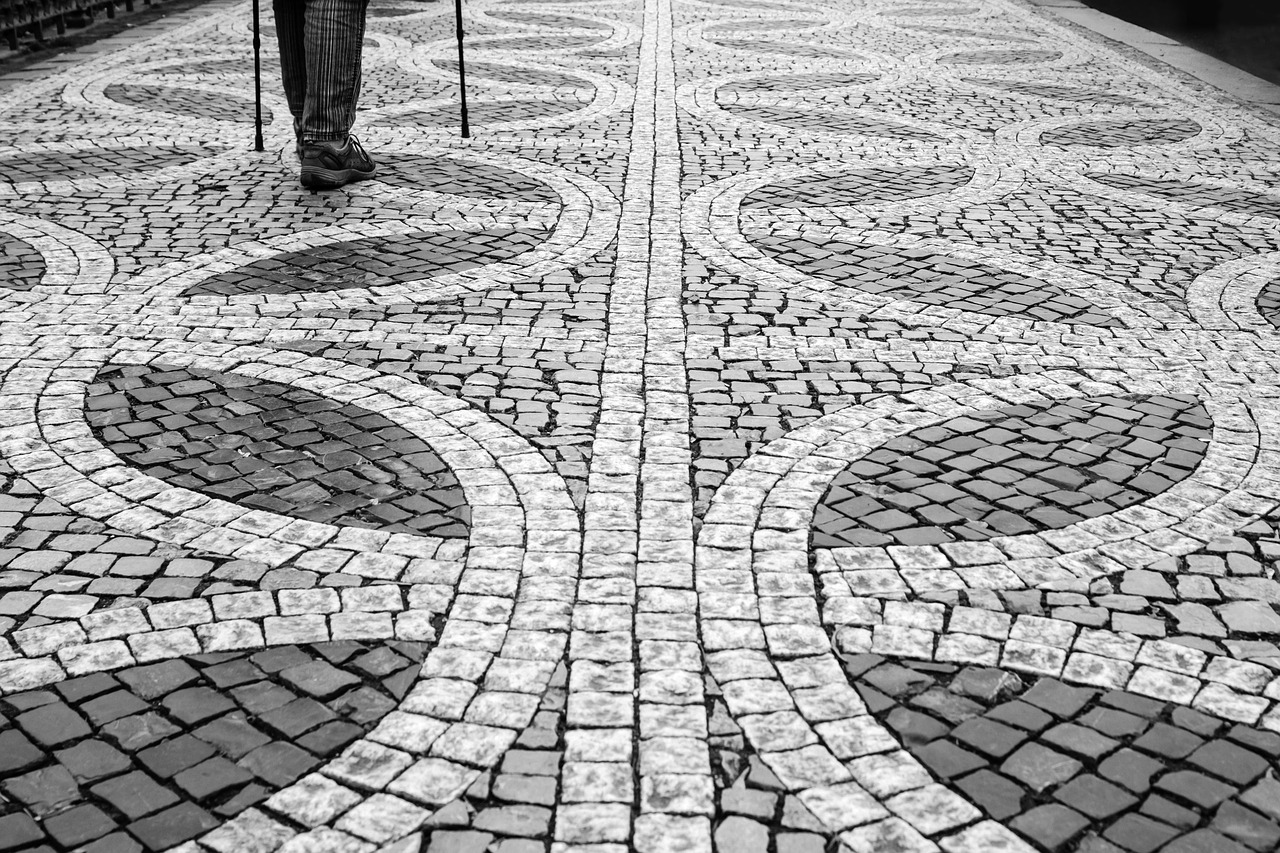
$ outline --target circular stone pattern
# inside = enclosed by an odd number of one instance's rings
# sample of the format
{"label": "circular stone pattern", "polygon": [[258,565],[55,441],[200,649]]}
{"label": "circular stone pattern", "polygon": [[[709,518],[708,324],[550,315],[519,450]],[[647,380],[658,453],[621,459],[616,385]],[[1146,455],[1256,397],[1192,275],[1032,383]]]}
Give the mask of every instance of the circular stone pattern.
{"label": "circular stone pattern", "polygon": [[965,65],[1026,65],[1054,61],[1062,57],[1061,52],[1050,50],[1023,50],[984,50],[964,51],[940,57],[938,62],[942,64]]}
{"label": "circular stone pattern", "polygon": [[1091,517],[1106,515],[1163,492],[1186,477],[1201,463],[1211,437],[1212,420],[1202,404],[1192,396],[1108,396],[1026,404],[965,415],[891,439],[838,474],[815,513],[812,547],[919,545],[968,540],[973,541],[1061,528]]}
{"label": "circular stone pattern", "polygon": [[795,75],[788,74],[757,77],[725,84],[716,90],[717,102],[721,95],[734,95],[746,93],[781,92],[815,90],[865,85],[879,79],[879,75],[868,73],[831,73],[827,74]]}
{"label": "circular stone pattern", "polygon": [[457,479],[427,444],[384,417],[354,404],[345,404],[296,388],[228,373],[199,370],[168,370],[147,366],[107,366],[88,389],[86,418],[105,447],[138,469],[162,481],[247,507],[317,522],[447,538],[467,538],[471,513]]}
{"label": "circular stone pattern", "polygon": [[[481,125],[523,121],[547,118],[573,112],[582,108],[584,104],[575,100],[519,100],[518,101],[482,102],[472,104],[469,109],[469,120],[471,124]],[[453,104],[426,109],[409,111],[376,117],[370,124],[384,126],[421,126],[425,125],[448,126],[457,125],[460,121],[458,108]]]}
{"label": "circular stone pattern", "polygon": [[1120,120],[1089,122],[1059,128],[1041,133],[1040,144],[1068,146],[1125,147],[1147,144],[1166,144],[1180,142],[1195,136],[1203,130],[1199,124],[1189,119],[1144,119],[1140,120]]}
{"label": "circular stone pattern", "polygon": [[769,256],[808,275],[872,294],[998,317],[1013,317],[1105,327],[1120,325],[1117,319],[1095,308],[1090,300],[1066,292],[1052,284],[1007,272],[988,265],[937,254],[927,250],[907,250],[821,239],[769,237],[754,238],[751,242]]}
{"label": "circular stone pattern", "polygon": [[340,242],[266,258],[209,278],[185,289],[182,296],[312,293],[390,285],[415,281],[508,260],[536,247],[545,241],[548,232],[541,229],[496,229],[491,231],[477,232],[451,230],[408,234]]}
{"label": "circular stone pattern", "polygon": [[863,116],[854,111],[846,112],[816,111],[823,108],[815,104],[816,109],[810,110],[730,104],[724,104],[721,108],[736,116],[750,120],[792,128],[805,132],[888,138],[893,139],[938,140],[936,135],[909,125],[886,119]]}
{"label": "circular stone pattern", "polygon": [[39,284],[45,272],[46,268],[43,258],[31,245],[15,237],[0,233],[0,288],[17,291],[27,291]]}
{"label": "circular stone pattern", "polygon": [[555,204],[560,202],[558,194],[546,185],[513,170],[474,161],[462,161],[444,157],[423,156],[388,153],[378,157],[378,182],[415,189],[428,187],[434,192],[471,198],[518,200],[533,203]]}
{"label": "circular stone pattern", "polygon": [[[250,123],[254,121],[254,102],[250,99],[229,94],[225,92],[213,92],[183,87],[149,86],[130,84],[114,84],[107,86],[104,93],[109,100],[147,110],[156,110],[184,116],[223,121]],[[264,105],[263,110],[263,122],[268,125],[273,121],[271,111]]]}
{"label": "circular stone pattern", "polygon": [[84,848],[108,851],[165,850],[194,838],[301,778],[369,731],[405,696],[418,675],[426,649],[420,643],[392,642],[382,645],[342,641],[278,647],[266,650],[198,655],[71,679],[47,689],[21,692],[0,699],[0,850],[42,842],[61,852]]}
{"label": "circular stone pattern", "polygon": [[876,718],[938,779],[997,820],[1045,851],[1165,851],[1169,853],[1272,851],[1280,844],[1280,734],[1207,716],[1189,708],[1124,691],[1071,686],[1053,678],[1037,678],[995,668],[888,660],[876,654],[847,655],[843,662],[853,684]]}
{"label": "circular stone pattern", "polygon": [[126,175],[179,166],[222,153],[225,149],[208,146],[187,145],[183,146],[147,146],[104,149],[100,147],[79,151],[59,152],[56,157],[45,154],[18,154],[0,158],[0,182],[15,183],[30,181],[70,180],[108,175]]}
{"label": "circular stone pattern", "polygon": [[[466,75],[471,78],[484,79],[507,83],[544,86],[558,88],[587,89],[594,91],[594,86],[582,78],[541,69],[533,69],[495,63],[473,63],[466,64]],[[457,60],[435,59],[432,64],[443,71],[456,80],[459,66]]]}
{"label": "circular stone pattern", "polygon": [[1104,91],[1059,85],[1042,82],[1026,82],[980,78],[962,78],[962,82],[970,84],[1044,99],[1086,104],[1107,104],[1117,106],[1150,105],[1139,99]]}
{"label": "circular stone pattern", "polygon": [[1198,181],[1191,175],[1188,180],[1179,180],[1172,178],[1158,179],[1134,175],[1110,173],[1084,173],[1088,179],[1113,187],[1184,202],[1196,206],[1217,207],[1250,215],[1280,218],[1280,196],[1257,193],[1237,188],[1215,186]]}
{"label": "circular stone pattern", "polygon": [[897,201],[950,192],[969,184],[975,171],[968,165],[931,165],[906,169],[869,169],[845,173],[804,178],[784,184],[769,185],[756,190],[743,199],[741,206],[746,209],[771,208],[839,207],[874,202]]}

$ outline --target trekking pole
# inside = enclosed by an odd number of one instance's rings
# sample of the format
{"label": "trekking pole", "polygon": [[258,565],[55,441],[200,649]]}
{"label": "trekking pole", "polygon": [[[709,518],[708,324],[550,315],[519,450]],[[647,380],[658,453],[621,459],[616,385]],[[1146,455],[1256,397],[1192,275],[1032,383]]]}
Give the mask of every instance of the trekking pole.
{"label": "trekking pole", "polygon": [[470,138],[468,116],[465,81],[465,65],[463,43],[462,0],[455,0],[456,37],[458,45],[461,127],[461,134],[463,138]]}
{"label": "trekking pole", "polygon": [[253,40],[255,87],[255,151],[264,152],[264,145],[262,125],[261,67],[260,62],[260,21],[259,0],[253,0],[252,6],[253,18]]}

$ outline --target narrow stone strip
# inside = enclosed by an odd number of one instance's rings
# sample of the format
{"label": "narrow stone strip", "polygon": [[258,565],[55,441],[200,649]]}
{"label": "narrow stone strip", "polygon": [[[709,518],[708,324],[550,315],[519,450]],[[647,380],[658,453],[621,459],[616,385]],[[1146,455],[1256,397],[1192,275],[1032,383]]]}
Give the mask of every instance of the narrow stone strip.
{"label": "narrow stone strip", "polygon": [[648,290],[655,139],[655,65],[658,11],[655,0],[646,3],[628,161],[618,233],[617,263],[608,303],[609,323],[601,382],[601,411],[592,450],[583,520],[582,574],[573,611],[569,656],[570,672],[560,796],[554,821],[554,838],[558,842],[603,853],[621,853],[629,848],[635,795],[636,725],[635,609],[639,519],[638,495],[645,400],[642,385],[646,342],[645,305]]}
{"label": "narrow stone strip", "polygon": [[646,316],[647,341],[644,369],[644,417],[636,626],[640,657],[640,805],[634,844],[638,852],[669,850],[710,851],[714,794],[707,743],[708,729],[703,683],[703,661],[697,623],[697,599],[693,577],[693,495],[691,477],[690,418],[685,360],[686,334],[681,306],[683,245],[680,227],[680,163],[670,0],[657,0],[654,133],[655,153],[652,187],[651,241]]}

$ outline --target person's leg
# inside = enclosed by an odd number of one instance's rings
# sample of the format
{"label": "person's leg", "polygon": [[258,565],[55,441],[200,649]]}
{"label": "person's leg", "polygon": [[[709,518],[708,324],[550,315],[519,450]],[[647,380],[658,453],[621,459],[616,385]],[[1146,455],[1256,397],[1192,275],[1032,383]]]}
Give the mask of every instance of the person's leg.
{"label": "person's leg", "polygon": [[302,123],[304,140],[341,143],[346,140],[354,120],[361,78],[361,57],[367,0],[306,0],[306,64],[307,94]]}
{"label": "person's leg", "polygon": [[283,85],[287,102],[294,119],[296,133],[303,116],[307,91],[307,68],[304,23],[304,0],[273,0],[274,16],[281,63]]}

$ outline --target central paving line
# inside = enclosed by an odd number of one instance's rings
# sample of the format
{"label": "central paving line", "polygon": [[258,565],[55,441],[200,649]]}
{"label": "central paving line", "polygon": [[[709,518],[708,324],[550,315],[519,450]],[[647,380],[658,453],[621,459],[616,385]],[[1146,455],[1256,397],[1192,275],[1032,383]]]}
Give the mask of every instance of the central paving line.
{"label": "central paving line", "polygon": [[684,326],[681,309],[680,157],[677,136],[671,0],[646,0],[628,165],[619,227],[617,264],[610,294],[600,422],[593,448],[585,510],[582,571],[570,642],[570,675],[561,799],[556,818],[555,840],[601,852],[674,850],[710,851],[714,803],[693,572],[693,503]]}

